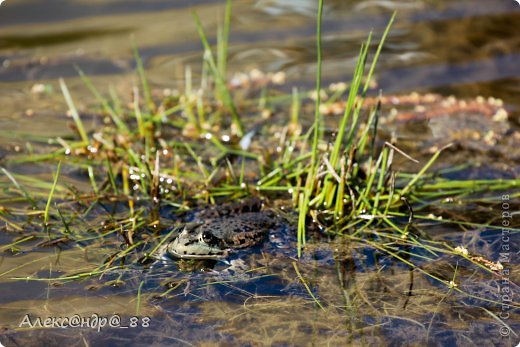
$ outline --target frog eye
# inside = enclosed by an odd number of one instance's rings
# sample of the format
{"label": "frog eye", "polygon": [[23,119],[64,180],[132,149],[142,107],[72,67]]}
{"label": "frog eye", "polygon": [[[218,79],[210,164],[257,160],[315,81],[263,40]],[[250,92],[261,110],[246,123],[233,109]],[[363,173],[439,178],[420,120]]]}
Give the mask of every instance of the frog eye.
{"label": "frog eye", "polygon": [[204,231],[202,234],[202,239],[205,243],[209,243],[214,239],[213,235],[209,232],[208,231]]}

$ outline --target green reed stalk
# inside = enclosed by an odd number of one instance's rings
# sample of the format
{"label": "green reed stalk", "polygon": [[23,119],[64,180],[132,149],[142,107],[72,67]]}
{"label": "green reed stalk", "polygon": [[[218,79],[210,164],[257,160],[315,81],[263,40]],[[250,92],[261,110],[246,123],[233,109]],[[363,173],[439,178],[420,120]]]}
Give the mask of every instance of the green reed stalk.
{"label": "green reed stalk", "polygon": [[323,6],[323,0],[319,0],[317,20],[317,33],[316,37],[317,57],[316,88],[315,115],[314,123],[311,162],[306,181],[303,195],[300,197],[298,206],[299,208],[299,217],[297,237],[298,258],[301,256],[301,251],[305,243],[305,219],[309,208],[309,204],[314,185],[317,168],[317,158],[319,134],[320,112],[319,108],[320,104],[321,80],[322,49],[321,44],[321,29]]}

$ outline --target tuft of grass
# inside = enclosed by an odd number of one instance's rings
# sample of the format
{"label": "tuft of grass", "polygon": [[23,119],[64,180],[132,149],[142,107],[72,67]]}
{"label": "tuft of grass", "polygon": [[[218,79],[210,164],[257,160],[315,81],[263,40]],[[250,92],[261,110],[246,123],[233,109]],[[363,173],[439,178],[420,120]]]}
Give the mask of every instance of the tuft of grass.
{"label": "tuft of grass", "polygon": [[[366,204],[368,195],[371,189],[382,160],[385,159],[382,170],[379,174],[377,198],[373,207],[373,213],[377,210],[381,193],[384,189],[383,185],[387,166],[388,152],[384,151],[379,158],[373,174],[368,177],[364,190],[359,197],[358,202],[354,201],[355,197],[350,187],[356,178],[356,172],[347,170],[347,164],[352,166],[353,157],[348,158],[344,155],[353,153],[356,149],[353,144],[355,132],[359,129],[359,117],[365,96],[381,50],[395,16],[394,12],[384,32],[367,75],[365,77],[365,68],[372,35],[370,32],[366,42],[362,44],[350,87],[344,114],[339,125],[334,144],[330,154],[323,154],[322,165],[327,168],[321,174],[318,168],[321,164],[317,161],[319,154],[318,148],[320,129],[321,59],[321,25],[323,4],[321,0],[318,7],[317,26],[317,62],[316,85],[315,117],[313,127],[313,136],[311,154],[311,159],[307,172],[303,194],[298,200],[299,219],[298,228],[298,243],[299,255],[305,242],[306,217],[310,209],[323,209],[327,214],[332,211],[326,211],[331,208],[336,221],[343,216],[345,204],[350,198],[353,206],[360,205],[359,211],[363,210]],[[367,130],[359,138],[358,143],[366,143],[369,134]],[[364,80],[364,86],[360,94],[360,89]],[[347,133],[347,125],[351,126]],[[346,133],[346,143],[343,139]],[[324,175],[324,179],[319,177]]]}

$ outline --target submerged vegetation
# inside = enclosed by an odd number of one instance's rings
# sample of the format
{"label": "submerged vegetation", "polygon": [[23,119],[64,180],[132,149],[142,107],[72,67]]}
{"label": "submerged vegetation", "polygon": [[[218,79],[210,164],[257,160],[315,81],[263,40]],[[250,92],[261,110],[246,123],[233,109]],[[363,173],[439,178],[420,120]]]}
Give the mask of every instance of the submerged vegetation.
{"label": "submerged vegetation", "polygon": [[[378,138],[378,123],[381,116],[380,103],[368,109],[363,102],[370,88],[377,61],[393,19],[381,37],[375,52],[371,55],[373,34],[362,44],[352,80],[340,89],[321,87],[321,0],[318,15],[316,88],[309,93],[293,88],[292,93],[285,93],[273,88],[283,76],[257,73],[252,79],[232,82],[227,81],[227,52],[232,3],[228,0],[223,27],[219,30],[216,52],[210,47],[201,21],[194,15],[201,41],[204,47],[203,72],[199,86],[192,78],[191,70],[187,68],[183,91],[165,90],[161,96],[149,86],[137,48],[135,54],[140,85],[133,88],[132,100],[122,100],[112,90],[106,97],[79,68],[79,76],[100,104],[94,112],[103,125],[92,129],[85,125],[64,79],[59,83],[74,124],[75,134],[69,138],[54,139],[52,150],[37,151],[28,148],[26,153],[8,158],[5,164],[16,169],[16,165],[50,163],[56,167],[52,181],[2,168],[4,177],[0,184],[0,218],[7,230],[20,234],[12,243],[1,246],[2,251],[15,253],[41,247],[73,244],[78,247],[117,245],[99,257],[97,266],[85,264],[72,273],[50,277],[54,280],[67,280],[102,274],[143,258],[138,253],[147,243],[155,242],[150,254],[166,240],[166,235],[157,242],[158,231],[172,226],[171,216],[201,204],[212,204],[252,196],[261,196],[274,205],[297,211],[298,256],[304,252],[310,229],[326,239],[340,239],[377,250],[445,285],[448,290],[493,303],[492,299],[466,292],[458,286],[457,266],[453,264],[452,278],[441,276],[419,265],[445,256],[469,261],[490,275],[499,277],[504,264],[470,252],[462,246],[432,238],[425,227],[448,223],[461,229],[484,227],[501,231],[501,225],[493,216],[480,215],[470,220],[442,216],[453,206],[471,205],[477,200],[482,205],[494,205],[505,194],[511,201],[520,197],[518,190],[520,179],[450,180],[431,170],[445,148],[438,149],[416,173],[401,172],[394,164],[396,156],[415,161],[395,144]],[[331,96],[327,102],[345,98],[344,112],[336,126],[326,128],[321,109],[322,88]],[[322,307],[294,262],[296,272],[315,301]],[[314,121],[308,122],[310,113],[314,115]],[[125,247],[117,247],[122,238]],[[0,276],[10,276],[10,269]]]}

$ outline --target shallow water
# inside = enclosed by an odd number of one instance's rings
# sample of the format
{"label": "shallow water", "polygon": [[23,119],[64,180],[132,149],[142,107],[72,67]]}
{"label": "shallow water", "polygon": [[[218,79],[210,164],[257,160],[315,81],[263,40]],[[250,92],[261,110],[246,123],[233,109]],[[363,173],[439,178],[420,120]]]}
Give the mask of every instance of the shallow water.
{"label": "shallow water", "polygon": [[[324,309],[316,304],[294,269],[291,256],[258,252],[246,253],[246,262],[256,265],[247,278],[216,278],[206,273],[179,271],[180,264],[167,264],[116,271],[109,275],[65,282],[24,281],[25,276],[47,278],[90,271],[116,251],[120,245],[116,239],[108,244],[66,244],[59,247],[39,247],[37,239],[23,242],[16,251],[2,249],[0,264],[0,341],[5,345],[137,345],[148,344],[199,345],[203,344],[280,345],[390,345],[413,344],[444,345],[516,345],[520,339],[520,314],[448,289],[428,277],[370,248],[320,241],[310,244],[304,259],[295,265]],[[56,79],[64,76],[80,111],[97,104],[73,68],[79,66],[105,94],[110,86],[123,96],[129,96],[136,81],[132,42],[138,46],[153,88],[181,88],[188,65],[196,81],[201,74],[201,47],[191,12],[196,9],[212,42],[224,12],[223,1],[71,1],[51,0],[43,2],[6,0],[0,7],[0,165],[13,172],[51,179],[51,166],[43,164],[12,165],[2,161],[3,156],[14,157],[32,141],[35,152],[43,151],[48,138],[71,137],[65,105]],[[520,7],[513,1],[337,1],[325,1],[323,35],[323,76],[325,82],[349,81],[362,40],[374,29],[374,49],[394,9],[399,13],[380,57],[376,73],[377,88],[388,94],[429,91],[461,97],[492,96],[504,100],[513,130],[519,125],[520,58]],[[245,0],[234,3],[229,52],[229,74],[257,68],[266,72],[284,71],[288,77],[283,89],[312,89],[316,67],[315,32],[316,1]],[[497,288],[505,285],[466,262],[442,258],[433,262],[423,261],[424,268],[444,279],[456,265],[462,291],[500,302]],[[424,225],[432,239],[467,245],[470,251],[496,261],[503,241],[494,229],[471,229],[462,235],[456,226]],[[138,324],[128,329],[108,328],[33,329],[21,322],[27,313],[30,317],[121,316],[124,325]],[[479,153],[482,165],[454,174],[473,178],[518,177],[518,160],[509,159],[502,163],[490,153]],[[496,223],[502,210],[496,206],[475,206],[474,211],[451,211],[462,218],[478,211]],[[65,173],[70,184],[87,192],[90,184],[83,174],[73,171]],[[501,336],[501,327],[493,316],[506,311],[511,314],[505,321],[514,331],[506,337]],[[12,242],[20,234],[7,227],[0,231],[0,246]],[[91,219],[82,222],[99,225],[106,211],[101,206]],[[468,153],[454,154],[448,165],[466,164]],[[85,113],[84,120],[89,130],[99,126],[99,120]],[[510,286],[514,292],[520,276],[518,267],[513,267]],[[508,244],[518,251],[520,243],[513,234]],[[423,250],[410,250],[412,257],[425,255]],[[143,328],[144,317],[150,317],[150,325]]]}

